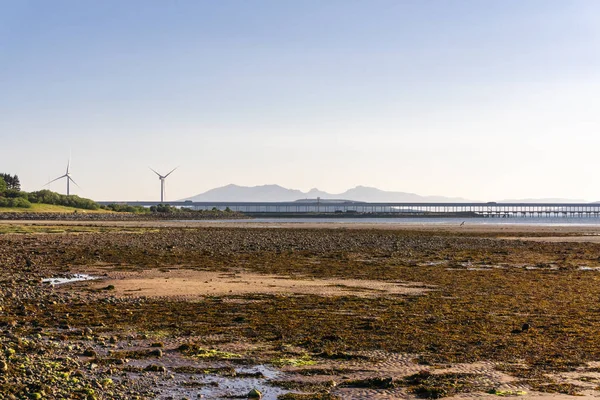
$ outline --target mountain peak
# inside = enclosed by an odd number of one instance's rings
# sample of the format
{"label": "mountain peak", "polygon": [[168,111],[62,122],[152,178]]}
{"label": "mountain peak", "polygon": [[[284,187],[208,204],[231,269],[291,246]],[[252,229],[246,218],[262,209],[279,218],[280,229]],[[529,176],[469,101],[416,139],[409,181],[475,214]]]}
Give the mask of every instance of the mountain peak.
{"label": "mountain peak", "polygon": [[353,190],[363,190],[378,191],[382,191],[383,193],[383,190],[374,187],[359,185],[353,188],[348,190],[348,191]]}

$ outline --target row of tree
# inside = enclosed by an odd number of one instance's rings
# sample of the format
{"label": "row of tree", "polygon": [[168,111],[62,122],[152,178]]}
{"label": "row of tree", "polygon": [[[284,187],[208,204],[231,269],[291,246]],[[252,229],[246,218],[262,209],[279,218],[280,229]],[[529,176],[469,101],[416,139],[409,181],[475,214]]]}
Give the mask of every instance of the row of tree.
{"label": "row of tree", "polygon": [[20,181],[17,175],[12,175],[5,173],[0,173],[0,207],[14,207],[27,208],[31,207],[32,203],[38,203],[58,205],[84,209],[95,210],[101,207],[92,200],[73,195],[64,195],[53,192],[49,190],[42,190],[30,193],[22,191]]}
{"label": "row of tree", "polygon": [[146,213],[150,211],[148,208],[140,206],[135,206],[124,204],[118,204],[112,203],[114,204],[102,205],[99,207],[102,209],[109,210],[115,212],[119,212],[140,213]]}

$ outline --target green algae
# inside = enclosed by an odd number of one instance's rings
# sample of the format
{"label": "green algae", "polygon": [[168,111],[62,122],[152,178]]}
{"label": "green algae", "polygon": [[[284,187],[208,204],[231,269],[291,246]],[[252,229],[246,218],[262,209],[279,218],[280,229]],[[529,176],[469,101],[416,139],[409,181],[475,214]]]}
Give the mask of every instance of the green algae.
{"label": "green algae", "polygon": [[307,355],[297,358],[279,358],[273,359],[269,362],[273,365],[279,367],[287,366],[298,367],[311,366],[316,364],[317,362]]}

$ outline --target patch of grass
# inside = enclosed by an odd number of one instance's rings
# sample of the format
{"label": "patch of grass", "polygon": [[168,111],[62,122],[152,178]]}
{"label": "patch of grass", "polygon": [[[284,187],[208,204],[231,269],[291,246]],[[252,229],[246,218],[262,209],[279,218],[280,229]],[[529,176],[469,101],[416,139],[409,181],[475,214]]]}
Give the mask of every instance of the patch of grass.
{"label": "patch of grass", "polygon": [[0,213],[4,212],[8,212],[12,213],[16,212],[23,213],[72,213],[76,212],[81,213],[92,213],[96,214],[101,213],[113,213],[113,211],[99,209],[97,210],[90,210],[71,207],[48,204],[32,203],[32,206],[29,208],[7,207],[0,207]]}
{"label": "patch of grass", "polygon": [[227,352],[214,349],[207,349],[199,346],[195,344],[183,344],[178,349],[182,354],[193,357],[209,359],[224,359],[241,358],[242,355],[235,353]]}
{"label": "patch of grass", "polygon": [[271,360],[271,364],[278,367],[288,366],[299,367],[315,365],[316,361],[312,360],[310,356],[305,355],[299,358],[278,358]]}
{"label": "patch of grass", "polygon": [[524,391],[514,390],[503,390],[493,389],[487,392],[490,394],[492,394],[503,397],[522,396],[526,395],[528,393]]}

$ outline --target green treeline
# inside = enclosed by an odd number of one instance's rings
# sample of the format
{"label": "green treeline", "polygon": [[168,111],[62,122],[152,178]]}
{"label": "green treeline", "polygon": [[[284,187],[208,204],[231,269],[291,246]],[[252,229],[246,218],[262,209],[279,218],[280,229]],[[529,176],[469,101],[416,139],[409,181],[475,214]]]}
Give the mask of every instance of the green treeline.
{"label": "green treeline", "polygon": [[2,191],[1,183],[0,186],[0,207],[7,207],[30,208],[34,204],[49,204],[91,210],[97,210],[101,206],[92,200],[73,195],[64,195],[53,192],[49,190],[44,190],[33,192],[25,192],[12,189]]}
{"label": "green treeline", "polygon": [[92,200],[80,197],[76,195],[64,195],[48,190],[40,190],[42,191],[31,192],[27,194],[27,199],[32,203],[37,203],[57,205],[77,208],[91,210],[97,210],[101,206]]}
{"label": "green treeline", "polygon": [[64,195],[48,190],[43,190],[32,192],[27,192],[21,191],[20,181],[17,175],[11,176],[10,174],[0,173],[0,207],[6,207],[29,208],[35,203],[48,204],[71,207],[90,210],[97,210],[101,206],[92,200],[73,195]]}
{"label": "green treeline", "polygon": [[112,203],[114,204],[102,205],[99,207],[102,209],[108,210],[112,211],[117,212],[142,213],[148,213],[150,210],[147,208],[140,206],[133,206],[125,204],[116,204]]}

